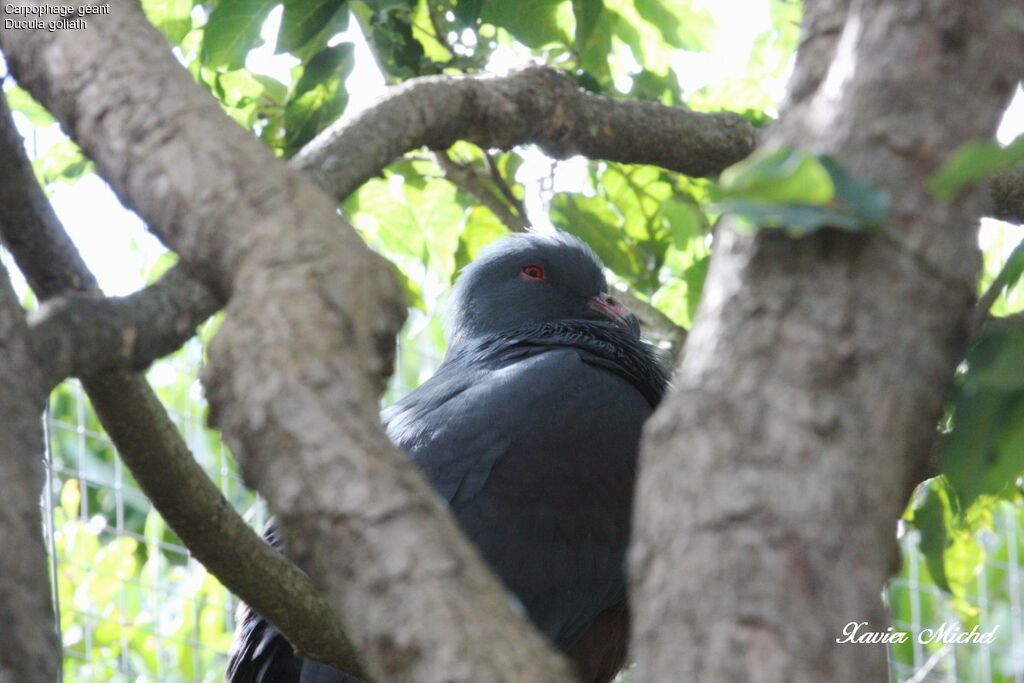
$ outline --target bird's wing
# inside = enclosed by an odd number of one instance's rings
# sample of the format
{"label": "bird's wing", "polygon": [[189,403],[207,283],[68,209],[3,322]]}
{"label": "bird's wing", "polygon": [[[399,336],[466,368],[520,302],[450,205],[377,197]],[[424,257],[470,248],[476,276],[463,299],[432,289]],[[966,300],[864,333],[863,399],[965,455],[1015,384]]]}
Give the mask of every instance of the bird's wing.
{"label": "bird's wing", "polygon": [[278,683],[286,681],[300,681],[302,660],[295,655],[291,646],[276,628],[246,606],[239,628],[236,634],[225,677],[226,683]]}
{"label": "bird's wing", "polygon": [[627,541],[636,452],[641,426],[652,410],[643,395],[625,379],[588,362],[586,354],[576,349],[549,347],[504,366],[488,368],[450,366],[434,387],[430,380],[390,412],[389,433],[406,450],[451,507],[460,524],[543,631],[563,650],[568,649],[598,613],[624,598],[623,551]]}
{"label": "bird's wing", "polygon": [[[544,633],[563,651],[568,650],[599,614],[624,599],[623,550],[628,539],[631,496],[640,428],[652,408],[641,392],[626,379],[601,367],[585,352],[551,346],[501,367],[448,365],[384,414],[390,437],[406,451],[449,504],[464,529]],[[283,637],[260,617],[248,611],[236,640],[227,678],[230,683],[257,683],[306,680],[346,683],[353,680],[342,673],[297,657]],[[267,528],[267,541],[280,548],[272,527]]]}
{"label": "bird's wing", "polygon": [[500,379],[500,371],[460,364],[447,364],[422,385],[381,414],[391,440],[408,453],[440,496],[450,504],[474,494],[489,476],[490,468],[509,448],[513,431],[507,428],[489,429],[473,429],[471,423],[486,416],[490,403],[481,399],[491,393]]}

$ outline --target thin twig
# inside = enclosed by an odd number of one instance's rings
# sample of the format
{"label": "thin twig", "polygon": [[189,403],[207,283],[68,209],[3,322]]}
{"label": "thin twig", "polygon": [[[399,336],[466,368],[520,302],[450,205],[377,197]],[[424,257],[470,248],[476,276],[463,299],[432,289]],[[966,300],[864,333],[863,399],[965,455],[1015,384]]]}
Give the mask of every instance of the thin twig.
{"label": "thin twig", "polygon": [[483,182],[477,170],[471,166],[460,164],[451,159],[445,151],[436,151],[435,157],[446,178],[490,210],[511,232],[524,232],[528,227],[528,223],[522,215],[513,212],[508,205],[492,190]]}
{"label": "thin twig", "polygon": [[515,209],[519,215],[525,217],[527,214],[525,205],[522,200],[516,197],[508,183],[498,168],[492,154],[488,151],[484,149],[484,158],[489,170],[490,176],[499,190],[505,198]]}

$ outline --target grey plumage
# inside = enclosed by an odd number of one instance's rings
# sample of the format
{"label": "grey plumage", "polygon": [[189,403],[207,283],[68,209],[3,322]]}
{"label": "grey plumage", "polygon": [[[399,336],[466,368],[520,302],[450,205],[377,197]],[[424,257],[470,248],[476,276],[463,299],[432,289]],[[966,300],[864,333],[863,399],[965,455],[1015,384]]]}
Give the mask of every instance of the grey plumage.
{"label": "grey plumage", "polygon": [[[560,234],[513,236],[488,247],[462,274],[452,294],[449,351],[435,375],[382,414],[390,439],[408,453],[449,506],[463,529],[551,643],[571,657],[587,683],[608,681],[623,663],[628,626],[624,556],[628,541],[637,448],[643,423],[657,405],[668,383],[665,368],[653,349],[639,340],[637,319],[610,297],[600,263],[591,250],[572,236]],[[297,658],[282,637],[259,617],[249,612],[241,624],[228,674],[230,683],[351,683],[341,672]]]}

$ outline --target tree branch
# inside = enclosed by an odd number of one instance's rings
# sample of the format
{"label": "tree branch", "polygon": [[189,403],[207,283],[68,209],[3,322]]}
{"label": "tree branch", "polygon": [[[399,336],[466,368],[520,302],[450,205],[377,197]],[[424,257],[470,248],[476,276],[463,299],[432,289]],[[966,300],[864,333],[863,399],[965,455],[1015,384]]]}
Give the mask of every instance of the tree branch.
{"label": "tree branch", "polygon": [[1008,264],[1004,264],[986,290],[979,296],[974,308],[971,329],[972,337],[976,336],[984,324],[991,319],[990,310],[992,306],[1006,287],[1010,272],[1007,268]]}
{"label": "tree branch", "polygon": [[451,57],[455,57],[456,54],[449,42],[445,33],[441,26],[437,16],[437,11],[442,11],[438,6],[431,2],[427,2],[427,11],[434,33],[433,37],[442,45]]}
{"label": "tree branch", "polygon": [[[200,561],[227,587],[271,621],[302,651],[361,677],[362,669],[336,617],[305,574],[263,541],[237,514],[192,456],[152,389],[143,377],[123,372],[82,377],[83,385],[100,420],[129,470],[161,515]],[[70,293],[99,297],[98,287],[36,181],[5,100],[0,91],[0,154],[6,161],[0,169],[0,236],[36,293],[43,300]],[[195,293],[185,300],[212,305],[212,293],[193,281],[181,287]],[[181,315],[191,320],[201,320],[202,313],[191,307]],[[164,280],[184,276],[183,267],[177,266]],[[180,297],[171,286],[169,297]],[[39,510],[34,499],[30,508]],[[12,503],[7,509],[20,509]]]}
{"label": "tree branch", "polygon": [[518,215],[525,217],[527,213],[525,205],[523,201],[515,195],[508,183],[501,173],[490,151],[484,150],[484,157],[491,177],[494,183],[509,204],[513,207]]}
{"label": "tree branch", "polygon": [[6,269],[0,264],[0,416],[0,491],[4,499],[0,511],[0,636],[4,645],[0,649],[0,681],[46,683],[56,680],[60,661],[60,646],[56,633],[39,501],[44,482],[42,463],[43,437],[40,418],[45,400],[30,347],[24,313],[11,286]]}
{"label": "tree branch", "polygon": [[264,542],[243,520],[194,459],[159,399],[142,377],[116,371],[83,378],[83,383],[106,433],[111,437],[123,460],[151,502],[171,528],[183,539],[192,554],[229,589],[276,626],[300,653],[369,681],[357,652],[335,614],[311,580],[288,559]]}
{"label": "tree branch", "polygon": [[194,335],[197,326],[220,309],[220,301],[203,285],[192,277],[179,263],[151,286],[126,297],[98,298],[93,294],[71,293],[45,302],[30,319],[32,344],[44,378],[44,386],[48,391],[68,377],[90,375],[112,370],[142,371],[153,361],[173,352]]}
{"label": "tree branch", "polygon": [[743,235],[724,224],[718,229],[701,308],[687,342],[673,392],[645,427],[630,572],[634,611],[633,651],[641,680],[741,681],[886,680],[886,647],[837,643],[845,623],[868,622],[868,630],[885,632],[888,613],[878,596],[899,557],[894,528],[927,457],[956,365],[963,357],[978,273],[977,222],[986,198],[982,187],[967,191],[950,204],[934,201],[926,179],[966,140],[991,139],[1024,65],[1024,37],[1001,19],[1017,0],[807,1],[804,53],[797,58],[788,101],[768,141],[835,155],[851,173],[887,189],[890,196],[888,238],[826,230],[796,240],[771,229]]}
{"label": "tree branch", "polygon": [[524,214],[516,213],[483,182],[474,167],[457,163],[450,158],[446,152],[439,151],[434,154],[438,164],[448,180],[467,193],[483,206],[490,210],[510,231],[517,232],[525,231],[529,226]]}
{"label": "tree branch", "polygon": [[410,461],[387,441],[377,417],[377,400],[391,366],[394,337],[404,312],[400,291],[387,267],[336,214],[336,204],[225,116],[215,101],[177,64],[159,33],[146,22],[137,4],[89,20],[88,32],[1,31],[0,39],[7,62],[19,82],[54,113],[122,199],[216,292],[231,294],[226,316],[210,348],[205,378],[213,422],[220,426],[248,481],[266,497],[276,515],[290,554],[324,591],[334,612],[343,615],[371,672],[395,680],[504,681],[569,681],[568,666],[513,609],[501,584],[487,568]]}
{"label": "tree branch", "polygon": [[566,158],[576,154],[615,161],[652,164],[694,176],[712,175],[748,155],[755,146],[754,128],[738,114],[726,113],[705,114],[649,102],[617,100],[582,90],[560,71],[533,65],[506,76],[424,77],[393,87],[376,105],[352,118],[338,121],[305,147],[292,161],[338,198],[347,196],[397,157],[418,147],[445,149],[458,140],[468,140],[484,148],[507,149],[518,144],[535,143],[554,158]]}
{"label": "tree branch", "polygon": [[640,320],[644,336],[649,338],[668,353],[674,365],[679,360],[687,335],[686,329],[677,324],[654,305],[634,295],[628,290],[614,291],[614,296],[622,301]]}

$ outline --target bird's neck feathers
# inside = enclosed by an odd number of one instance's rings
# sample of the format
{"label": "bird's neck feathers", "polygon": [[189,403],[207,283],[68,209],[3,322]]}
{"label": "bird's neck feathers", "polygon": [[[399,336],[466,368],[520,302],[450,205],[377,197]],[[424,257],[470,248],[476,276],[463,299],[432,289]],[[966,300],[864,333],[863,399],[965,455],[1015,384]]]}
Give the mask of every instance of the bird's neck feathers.
{"label": "bird's neck feathers", "polygon": [[478,336],[458,335],[452,338],[443,365],[469,362],[474,364],[503,365],[555,348],[573,348],[582,351],[584,361],[619,375],[631,383],[656,407],[669,384],[669,372],[663,359],[654,347],[612,323],[579,319],[567,319],[540,323],[531,323],[494,333]]}

